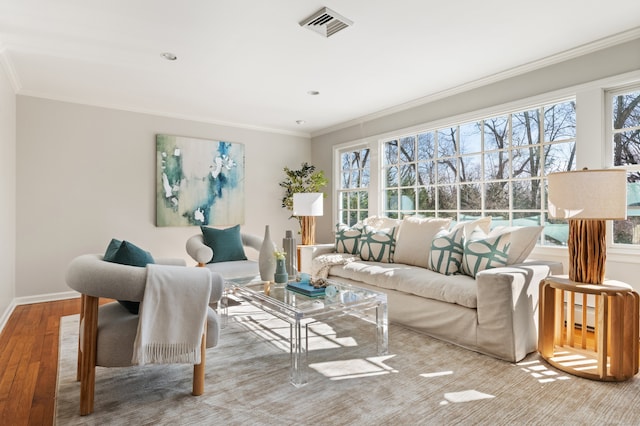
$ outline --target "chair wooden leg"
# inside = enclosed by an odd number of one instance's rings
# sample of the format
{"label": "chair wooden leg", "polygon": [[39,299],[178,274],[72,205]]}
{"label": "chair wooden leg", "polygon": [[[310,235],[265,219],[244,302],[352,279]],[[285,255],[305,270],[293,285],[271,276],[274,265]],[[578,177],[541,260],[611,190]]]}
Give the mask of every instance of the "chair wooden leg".
{"label": "chair wooden leg", "polygon": [[99,297],[85,296],[83,309],[84,323],[80,379],[81,377],[80,396],[80,415],[86,415],[92,413],[94,408],[95,373],[97,342],[97,330]]}
{"label": "chair wooden leg", "polygon": [[205,318],[204,330],[201,342],[201,363],[194,365],[193,384],[192,395],[197,396],[201,396],[204,392],[205,371],[206,363],[206,346],[207,324]]}
{"label": "chair wooden leg", "polygon": [[84,317],[85,295],[81,293],[81,303],[79,319],[79,326],[78,345],[77,364],[77,368],[76,381],[81,381],[81,373],[82,367],[81,369],[82,361],[81,363],[82,355],[81,340],[83,320]]}

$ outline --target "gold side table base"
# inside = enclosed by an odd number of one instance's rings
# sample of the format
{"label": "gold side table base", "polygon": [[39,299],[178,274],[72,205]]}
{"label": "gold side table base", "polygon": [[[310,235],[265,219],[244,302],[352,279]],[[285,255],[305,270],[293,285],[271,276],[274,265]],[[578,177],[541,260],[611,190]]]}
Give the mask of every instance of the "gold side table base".
{"label": "gold side table base", "polygon": [[[583,284],[571,281],[567,277],[550,276],[540,283],[539,331],[538,350],[544,360],[559,370],[578,376],[594,380],[607,381],[622,381],[630,379],[638,373],[640,361],[639,343],[640,335],[640,296],[627,284],[616,281],[606,280],[604,284]],[[595,321],[594,326],[595,344],[588,345],[585,331],[579,337],[575,331],[575,324],[579,314],[583,330],[586,330],[587,318],[587,309],[582,309],[591,299],[595,302]]]}

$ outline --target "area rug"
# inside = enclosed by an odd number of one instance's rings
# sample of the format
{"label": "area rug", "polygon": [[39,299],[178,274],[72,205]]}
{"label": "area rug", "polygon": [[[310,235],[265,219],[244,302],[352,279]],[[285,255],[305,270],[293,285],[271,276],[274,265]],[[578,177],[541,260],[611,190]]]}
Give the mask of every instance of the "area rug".
{"label": "area rug", "polygon": [[229,308],[229,320],[217,347],[207,351],[205,395],[191,397],[192,366],[170,365],[124,368],[96,368],[95,413],[84,417],[79,416],[79,383],[75,381],[78,316],[64,317],[61,322],[60,355],[57,390],[56,421],[57,425],[120,425],[124,424],[219,425],[382,425],[481,424],[502,425],[525,424],[638,424],[640,420],[640,381],[638,377],[622,383],[602,383],[567,375],[550,367],[534,353],[518,364],[497,360],[429,337],[398,325],[390,325],[388,355],[376,356],[375,326],[350,317],[312,326],[309,344],[309,378],[307,386],[296,388],[289,383],[288,325],[249,306],[241,305]]}

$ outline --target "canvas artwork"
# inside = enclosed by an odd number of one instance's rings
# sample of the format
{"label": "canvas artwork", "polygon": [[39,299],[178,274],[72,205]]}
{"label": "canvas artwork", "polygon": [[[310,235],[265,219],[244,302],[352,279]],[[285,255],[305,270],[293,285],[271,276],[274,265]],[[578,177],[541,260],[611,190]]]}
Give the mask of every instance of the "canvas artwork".
{"label": "canvas artwork", "polygon": [[187,226],[244,224],[244,144],[158,134],[156,140],[157,177],[156,182],[156,226]]}

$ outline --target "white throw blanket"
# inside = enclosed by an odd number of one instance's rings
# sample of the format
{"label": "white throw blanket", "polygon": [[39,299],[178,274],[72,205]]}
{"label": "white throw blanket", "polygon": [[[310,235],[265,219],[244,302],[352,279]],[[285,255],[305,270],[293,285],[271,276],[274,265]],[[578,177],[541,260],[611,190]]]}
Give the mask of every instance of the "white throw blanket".
{"label": "white throw blanket", "polygon": [[328,277],[329,271],[333,266],[347,264],[357,260],[360,258],[351,254],[343,253],[333,253],[329,254],[324,254],[313,258],[311,276],[316,279],[320,278],[325,279]]}
{"label": "white throw blanket", "polygon": [[206,268],[191,268],[180,266],[149,264],[147,268],[147,281],[143,300],[140,306],[139,320],[137,334],[134,344],[132,363],[140,365],[151,363],[178,363],[201,364],[201,343],[211,290],[211,280],[210,271]]}

